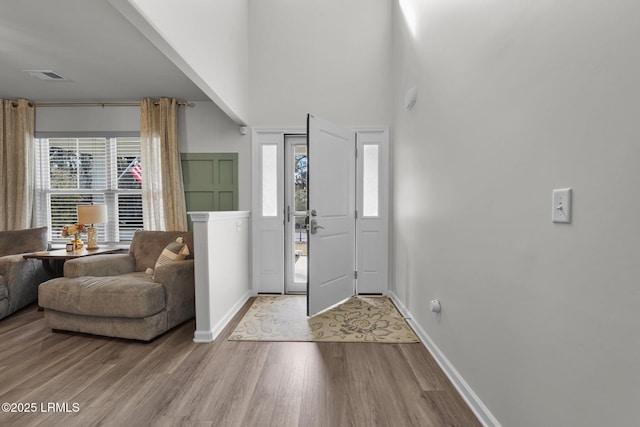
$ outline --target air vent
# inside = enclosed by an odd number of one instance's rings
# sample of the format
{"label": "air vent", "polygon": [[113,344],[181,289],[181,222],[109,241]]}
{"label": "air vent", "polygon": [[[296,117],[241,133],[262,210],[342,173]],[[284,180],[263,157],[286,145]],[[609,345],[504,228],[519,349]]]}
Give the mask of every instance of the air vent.
{"label": "air vent", "polygon": [[32,76],[42,80],[54,81],[67,80],[63,76],[51,70],[22,70],[28,73]]}

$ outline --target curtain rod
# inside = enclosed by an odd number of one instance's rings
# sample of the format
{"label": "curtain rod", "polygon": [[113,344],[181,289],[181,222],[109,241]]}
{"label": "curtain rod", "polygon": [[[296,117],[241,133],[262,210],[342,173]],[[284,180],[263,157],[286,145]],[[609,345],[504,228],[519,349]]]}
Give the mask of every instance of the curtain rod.
{"label": "curtain rod", "polygon": [[[35,102],[35,106],[47,107],[60,106],[103,106],[101,107],[110,106],[140,106],[140,101],[122,101],[100,102],[58,102],[52,101],[50,102]],[[187,106],[191,104],[187,101],[177,101],[177,106]],[[153,105],[157,105],[160,103],[156,101]]]}

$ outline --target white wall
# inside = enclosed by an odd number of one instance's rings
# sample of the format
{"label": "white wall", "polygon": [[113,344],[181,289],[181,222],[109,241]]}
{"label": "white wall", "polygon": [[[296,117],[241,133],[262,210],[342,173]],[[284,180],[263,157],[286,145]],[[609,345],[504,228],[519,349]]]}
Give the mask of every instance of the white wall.
{"label": "white wall", "polygon": [[[416,12],[417,36],[411,36],[399,6],[395,6],[394,50],[393,207],[393,290],[503,426],[633,426],[640,417],[639,324],[640,278],[640,203],[638,196],[640,145],[640,88],[639,3],[631,0],[589,0],[543,1],[402,0],[403,6]],[[551,190],[564,187],[574,187],[574,222],[569,225],[551,224]],[[418,101],[411,111],[401,105],[407,88],[418,85]],[[443,312],[439,319],[427,310],[430,298],[440,298]]]}
{"label": "white wall", "polygon": [[248,123],[248,0],[183,0],[179,2],[150,0],[110,0],[110,2],[211,99],[217,103],[237,124]]}
{"label": "white wall", "polygon": [[[250,135],[240,135],[238,126],[219,108],[212,102],[195,102],[186,107],[178,107],[178,124],[180,151],[192,153],[237,152],[239,159],[239,210],[249,210],[251,205],[251,152]],[[38,107],[36,111],[36,132],[103,132],[107,131],[140,132],[140,107],[98,107],[88,107]]]}
{"label": "white wall", "polygon": [[140,108],[136,106],[114,106],[104,107],[98,106],[70,107],[36,107],[35,120],[35,128],[36,132],[132,132],[140,132]]}
{"label": "white wall", "polygon": [[389,102],[391,23],[392,0],[310,0],[302,1],[280,0],[255,0],[249,2],[250,112],[252,126],[305,126],[308,112],[340,124],[349,125],[388,125]]}
{"label": "white wall", "polygon": [[192,106],[181,109],[181,121],[184,125],[179,128],[179,137],[182,152],[195,153],[238,153],[239,205],[239,210],[250,210],[251,206],[251,140],[250,131],[245,135],[241,135],[238,127],[214,102],[193,102]]}

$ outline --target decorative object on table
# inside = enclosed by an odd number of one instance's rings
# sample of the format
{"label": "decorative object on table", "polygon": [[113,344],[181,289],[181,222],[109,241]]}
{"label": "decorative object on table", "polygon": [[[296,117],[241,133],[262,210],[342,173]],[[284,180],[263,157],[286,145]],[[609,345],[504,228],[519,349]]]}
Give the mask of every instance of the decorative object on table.
{"label": "decorative object on table", "polygon": [[78,222],[84,224],[91,224],[87,229],[87,250],[99,249],[97,230],[94,226],[95,224],[104,223],[107,221],[107,209],[105,205],[94,205],[93,203],[90,205],[77,205],[78,218]]}
{"label": "decorative object on table", "polygon": [[75,248],[75,244],[70,242],[66,244],[66,251],[69,252],[73,252]]}
{"label": "decorative object on table", "polygon": [[80,233],[86,232],[86,228],[84,224],[80,224],[76,223],[77,224],[66,225],[62,228],[61,233],[62,237],[69,237],[73,236],[71,243],[73,243],[75,248],[78,249],[82,248],[84,245],[83,241],[81,240]]}

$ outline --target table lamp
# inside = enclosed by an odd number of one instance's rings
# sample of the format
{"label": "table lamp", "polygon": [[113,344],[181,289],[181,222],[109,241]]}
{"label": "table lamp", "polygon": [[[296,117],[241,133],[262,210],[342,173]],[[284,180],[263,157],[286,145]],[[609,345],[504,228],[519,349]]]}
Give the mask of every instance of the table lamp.
{"label": "table lamp", "polygon": [[87,250],[99,249],[97,231],[93,224],[104,223],[107,221],[107,210],[105,205],[94,205],[93,203],[90,205],[77,205],[78,222],[85,225],[90,224],[90,227],[87,228]]}

